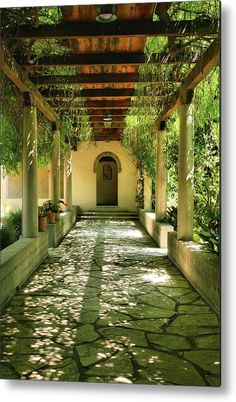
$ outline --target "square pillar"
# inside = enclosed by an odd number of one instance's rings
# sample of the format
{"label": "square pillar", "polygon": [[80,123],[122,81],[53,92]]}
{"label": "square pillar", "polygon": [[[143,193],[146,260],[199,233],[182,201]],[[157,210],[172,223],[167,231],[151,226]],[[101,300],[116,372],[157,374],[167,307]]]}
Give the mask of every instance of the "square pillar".
{"label": "square pillar", "polygon": [[193,145],[194,120],[192,100],[193,92],[192,90],[187,92],[186,96],[179,109],[180,122],[179,131],[179,151],[178,174],[178,205],[177,228],[177,238],[180,240],[193,240],[193,210],[194,206],[193,189],[194,156]]}
{"label": "square pillar", "polygon": [[57,128],[56,125],[53,124],[52,128],[53,132],[54,140],[54,151],[51,160],[51,173],[50,177],[51,183],[50,189],[51,187],[51,193],[50,197],[54,203],[57,203],[60,198],[60,175],[61,171],[60,160],[60,132]]}
{"label": "square pillar", "polygon": [[145,171],[144,176],[144,211],[151,211],[152,209],[152,180],[150,176],[149,177]]}
{"label": "square pillar", "polygon": [[32,104],[29,93],[25,93],[24,98],[23,121],[23,141],[22,164],[22,235],[26,238],[34,238],[38,237],[38,180],[37,157],[37,108]]}
{"label": "square pillar", "polygon": [[167,204],[167,169],[166,150],[165,148],[166,144],[166,140],[165,121],[161,121],[159,125],[158,130],[156,134],[156,171],[155,194],[155,221],[161,221],[165,220],[166,216]]}

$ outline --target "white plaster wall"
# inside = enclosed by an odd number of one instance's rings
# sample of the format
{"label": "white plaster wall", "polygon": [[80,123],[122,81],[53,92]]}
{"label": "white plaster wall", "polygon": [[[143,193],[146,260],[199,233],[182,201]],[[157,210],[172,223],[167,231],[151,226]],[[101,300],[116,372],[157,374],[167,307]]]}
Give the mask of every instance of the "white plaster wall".
{"label": "white plaster wall", "polygon": [[136,211],[137,209],[135,198],[136,197],[137,181],[137,170],[133,162],[122,145],[117,141],[112,141],[108,142],[102,141],[88,144],[82,143],[77,151],[72,153],[72,199],[73,205],[77,205],[83,210],[87,210],[96,208],[96,174],[93,169],[95,161],[98,155],[104,152],[112,152],[118,157],[121,163],[121,171],[118,175],[118,207],[130,211]]}

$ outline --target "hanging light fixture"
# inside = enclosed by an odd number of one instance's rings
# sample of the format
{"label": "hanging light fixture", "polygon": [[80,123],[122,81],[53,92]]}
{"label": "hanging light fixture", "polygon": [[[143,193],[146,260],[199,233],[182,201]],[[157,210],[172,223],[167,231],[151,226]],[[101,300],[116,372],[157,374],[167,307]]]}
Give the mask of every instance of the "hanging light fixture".
{"label": "hanging light fixture", "polygon": [[106,114],[103,118],[103,121],[106,122],[111,122],[112,120],[112,116],[110,114]]}
{"label": "hanging light fixture", "polygon": [[97,6],[97,12],[98,14],[96,18],[96,21],[102,23],[107,23],[114,22],[117,18],[116,13],[115,15],[116,9],[114,4],[109,4],[105,5],[106,4]]}

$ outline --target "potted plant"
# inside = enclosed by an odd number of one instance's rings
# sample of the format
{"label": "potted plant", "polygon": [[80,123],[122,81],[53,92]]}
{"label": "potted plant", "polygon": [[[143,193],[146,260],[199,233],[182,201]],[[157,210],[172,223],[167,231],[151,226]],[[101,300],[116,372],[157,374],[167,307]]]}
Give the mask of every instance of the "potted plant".
{"label": "potted plant", "polygon": [[63,200],[58,200],[57,207],[58,205],[58,214],[62,213],[63,211],[62,206],[63,204],[65,208],[67,205]]}
{"label": "potted plant", "polygon": [[38,228],[40,232],[44,232],[46,228],[46,222],[47,212],[43,204],[42,206],[38,206]]}
{"label": "potted plant", "polygon": [[48,220],[50,224],[54,224],[55,223],[56,213],[58,212],[58,208],[56,204],[51,200],[47,200],[43,205],[45,209],[47,214]]}

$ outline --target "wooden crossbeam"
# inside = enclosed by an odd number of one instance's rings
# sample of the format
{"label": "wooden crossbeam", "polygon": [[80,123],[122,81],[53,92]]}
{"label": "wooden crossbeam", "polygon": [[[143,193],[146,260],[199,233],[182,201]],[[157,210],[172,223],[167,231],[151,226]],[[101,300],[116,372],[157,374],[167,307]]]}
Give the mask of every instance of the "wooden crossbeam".
{"label": "wooden crossbeam", "polygon": [[[103,115],[107,114],[107,109],[102,109],[103,108],[99,109],[88,109],[88,115],[91,116],[96,116],[100,118],[100,116],[105,116]],[[113,109],[108,112],[112,115],[113,119],[115,117],[113,116],[122,117],[126,116],[128,108],[124,109]]]}
{"label": "wooden crossbeam", "polygon": [[[103,115],[108,113],[108,110],[111,115],[121,116],[126,115],[128,110],[129,106],[121,108],[122,107],[116,106],[110,107],[108,106],[102,107],[100,103],[99,105],[95,107],[92,105],[89,106],[92,108],[87,109],[86,107],[85,109],[87,110],[89,115],[99,116],[103,116]],[[81,108],[80,106],[58,106],[53,108],[59,113],[60,111],[71,110],[80,110],[84,109],[84,107]]]}
{"label": "wooden crossbeam", "polygon": [[11,56],[7,48],[4,43],[0,39],[0,68],[6,75],[22,92],[26,92],[30,93],[32,102],[45,116],[49,121],[53,122],[58,123],[58,117],[54,111],[45,100],[42,96],[37,90],[33,83],[29,80],[27,75],[19,65],[15,61]]}
{"label": "wooden crossbeam", "polygon": [[165,120],[180,106],[182,98],[184,98],[187,91],[195,88],[207,75],[220,61],[220,39],[215,39],[209,47],[204,54],[201,59],[190,72],[183,82],[180,88],[172,97],[172,101],[161,114],[158,119],[160,121]]}
{"label": "wooden crossbeam", "polygon": [[89,98],[114,97],[129,97],[134,96],[134,90],[132,89],[93,89],[77,91],[50,90],[46,89],[41,91],[41,94],[46,98],[51,98],[64,99],[69,98],[73,99],[78,98]]}
{"label": "wooden crossbeam", "polygon": [[54,102],[54,108],[58,108],[62,109],[64,107],[67,109],[73,109],[71,108],[80,109],[88,108],[91,109],[127,109],[131,106],[131,101],[129,100],[116,100],[106,101],[88,100],[85,105],[75,104],[70,105],[67,101],[67,103],[63,102],[59,103]]}
{"label": "wooden crossbeam", "polygon": [[18,62],[30,70],[43,67],[43,68],[56,66],[65,67],[93,66],[130,65],[138,66],[146,63],[149,64],[165,64],[163,65],[172,64],[195,63],[200,55],[197,53],[192,53],[184,52],[172,57],[166,53],[153,54],[148,60],[144,53],[106,53],[78,54],[56,55],[47,56],[39,58],[34,64],[23,60],[18,60]]}
{"label": "wooden crossbeam", "polygon": [[[41,93],[46,99],[50,98],[63,99],[69,98],[73,99],[80,98],[111,98],[115,98],[132,97],[137,96],[135,89],[117,89],[109,88],[107,89],[85,89],[80,91],[76,91],[70,92],[72,91],[54,90],[42,90]],[[166,97],[166,92],[160,92],[155,94],[155,98],[162,97]],[[141,96],[151,96],[147,93]]]}
{"label": "wooden crossbeam", "polygon": [[152,36],[178,36],[182,37],[191,36],[198,36],[215,35],[218,31],[218,20],[204,19],[203,20],[161,21],[137,20],[124,20],[116,21],[111,24],[102,24],[93,21],[65,22],[55,25],[40,25],[36,27],[29,25],[23,25],[19,27],[16,35],[16,39],[30,39],[34,40],[43,39],[54,39],[61,40],[68,39],[100,37],[127,37],[137,36],[141,37]]}
{"label": "wooden crossbeam", "polygon": [[163,84],[161,85],[172,83],[180,83],[181,81],[170,77],[165,80],[156,78],[152,79],[151,77],[145,77],[141,80],[138,73],[122,73],[110,74],[91,74],[65,75],[51,75],[47,75],[31,76],[30,79],[36,86],[47,86],[51,85],[64,86],[65,84],[70,85],[96,84],[100,84],[131,83],[151,83],[153,82]]}
{"label": "wooden crossbeam", "polygon": [[110,129],[118,128],[116,129],[124,128],[124,122],[111,122],[111,123],[110,127],[106,127],[105,122],[101,121],[100,123],[96,122],[90,122],[91,127],[95,129],[107,129],[112,128]]}

